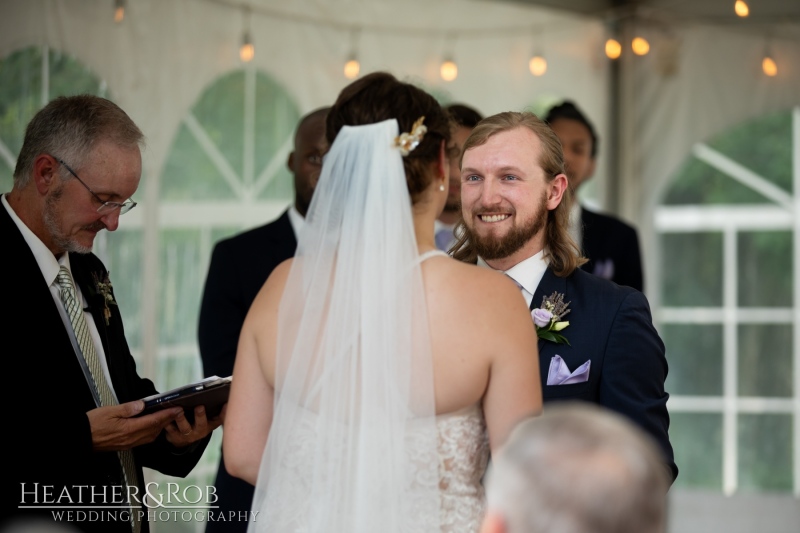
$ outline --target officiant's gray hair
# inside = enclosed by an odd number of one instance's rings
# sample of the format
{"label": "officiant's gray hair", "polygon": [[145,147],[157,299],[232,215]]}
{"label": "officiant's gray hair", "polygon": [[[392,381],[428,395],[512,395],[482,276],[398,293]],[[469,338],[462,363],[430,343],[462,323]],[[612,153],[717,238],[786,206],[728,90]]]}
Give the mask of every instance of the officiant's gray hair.
{"label": "officiant's gray hair", "polygon": [[625,418],[590,403],[556,405],[547,408],[542,416],[520,423],[494,461],[487,488],[489,512],[500,515],[508,533],[661,533],[665,530],[666,512],[666,494],[669,487],[666,467],[653,439]]}
{"label": "officiant's gray hair", "polygon": [[[31,177],[35,160],[41,154],[47,154],[68,161],[72,168],[79,169],[99,140],[110,141],[121,147],[137,147],[142,149],[144,145],[144,135],[129,116],[119,107],[108,99],[88,94],[82,95],[57,97],[36,113],[27,126],[22,147],[19,154],[14,174],[14,187],[21,188],[26,186]],[[62,180],[71,178],[66,169],[62,169]]]}

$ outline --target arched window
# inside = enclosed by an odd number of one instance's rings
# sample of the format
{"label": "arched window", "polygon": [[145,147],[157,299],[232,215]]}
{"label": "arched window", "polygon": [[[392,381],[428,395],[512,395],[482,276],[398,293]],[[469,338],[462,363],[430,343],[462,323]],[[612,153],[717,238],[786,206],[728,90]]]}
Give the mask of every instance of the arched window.
{"label": "arched window", "polygon": [[709,489],[726,493],[800,493],[800,319],[798,246],[800,227],[800,109],[767,116],[739,125],[696,147],[675,177],[655,215],[655,226],[660,235],[661,307],[657,316],[670,367],[667,385],[671,418],[670,434],[681,473],[675,487]]}
{"label": "arched window", "polygon": [[55,97],[82,94],[93,94],[101,96],[107,96],[106,84],[75,58],[50,49],[46,46],[21,49],[0,60],[0,191],[6,192],[11,190],[16,159],[22,146],[26,126],[38,110]]}

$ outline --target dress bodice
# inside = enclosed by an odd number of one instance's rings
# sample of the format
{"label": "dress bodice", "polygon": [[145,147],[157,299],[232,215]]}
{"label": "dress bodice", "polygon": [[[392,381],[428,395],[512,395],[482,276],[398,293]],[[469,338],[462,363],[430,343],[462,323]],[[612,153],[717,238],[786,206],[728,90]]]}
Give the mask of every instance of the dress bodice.
{"label": "dress bodice", "polygon": [[489,443],[483,412],[478,404],[458,411],[437,416],[436,423],[439,435],[439,461],[441,512],[441,532],[446,533],[466,533],[479,531],[485,507],[484,489],[481,480],[487,467],[489,455]]}

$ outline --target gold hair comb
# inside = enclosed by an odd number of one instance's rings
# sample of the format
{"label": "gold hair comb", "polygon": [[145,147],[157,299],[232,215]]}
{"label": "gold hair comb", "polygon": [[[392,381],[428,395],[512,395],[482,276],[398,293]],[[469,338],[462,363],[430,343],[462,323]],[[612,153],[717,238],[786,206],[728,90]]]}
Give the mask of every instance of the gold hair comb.
{"label": "gold hair comb", "polygon": [[425,117],[421,116],[413,125],[410,133],[402,133],[395,138],[395,144],[403,156],[407,156],[412,151],[419,145],[427,131],[427,127],[423,123]]}

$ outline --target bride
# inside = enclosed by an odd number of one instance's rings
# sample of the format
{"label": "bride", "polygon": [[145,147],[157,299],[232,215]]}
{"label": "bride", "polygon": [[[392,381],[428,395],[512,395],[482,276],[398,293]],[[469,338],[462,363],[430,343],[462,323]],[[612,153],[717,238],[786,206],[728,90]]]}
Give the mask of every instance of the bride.
{"label": "bride", "polygon": [[497,450],[517,422],[542,410],[535,327],[516,285],[501,274],[453,260],[434,248],[434,222],[447,198],[449,119],[433,96],[386,73],[372,73],[345,87],[327,117],[327,137],[331,144],[295,256],[275,269],[254,301],[241,332],[223,439],[224,460],[230,473],[256,485],[250,531],[300,532],[478,532],[484,508],[482,479],[490,450]]}

